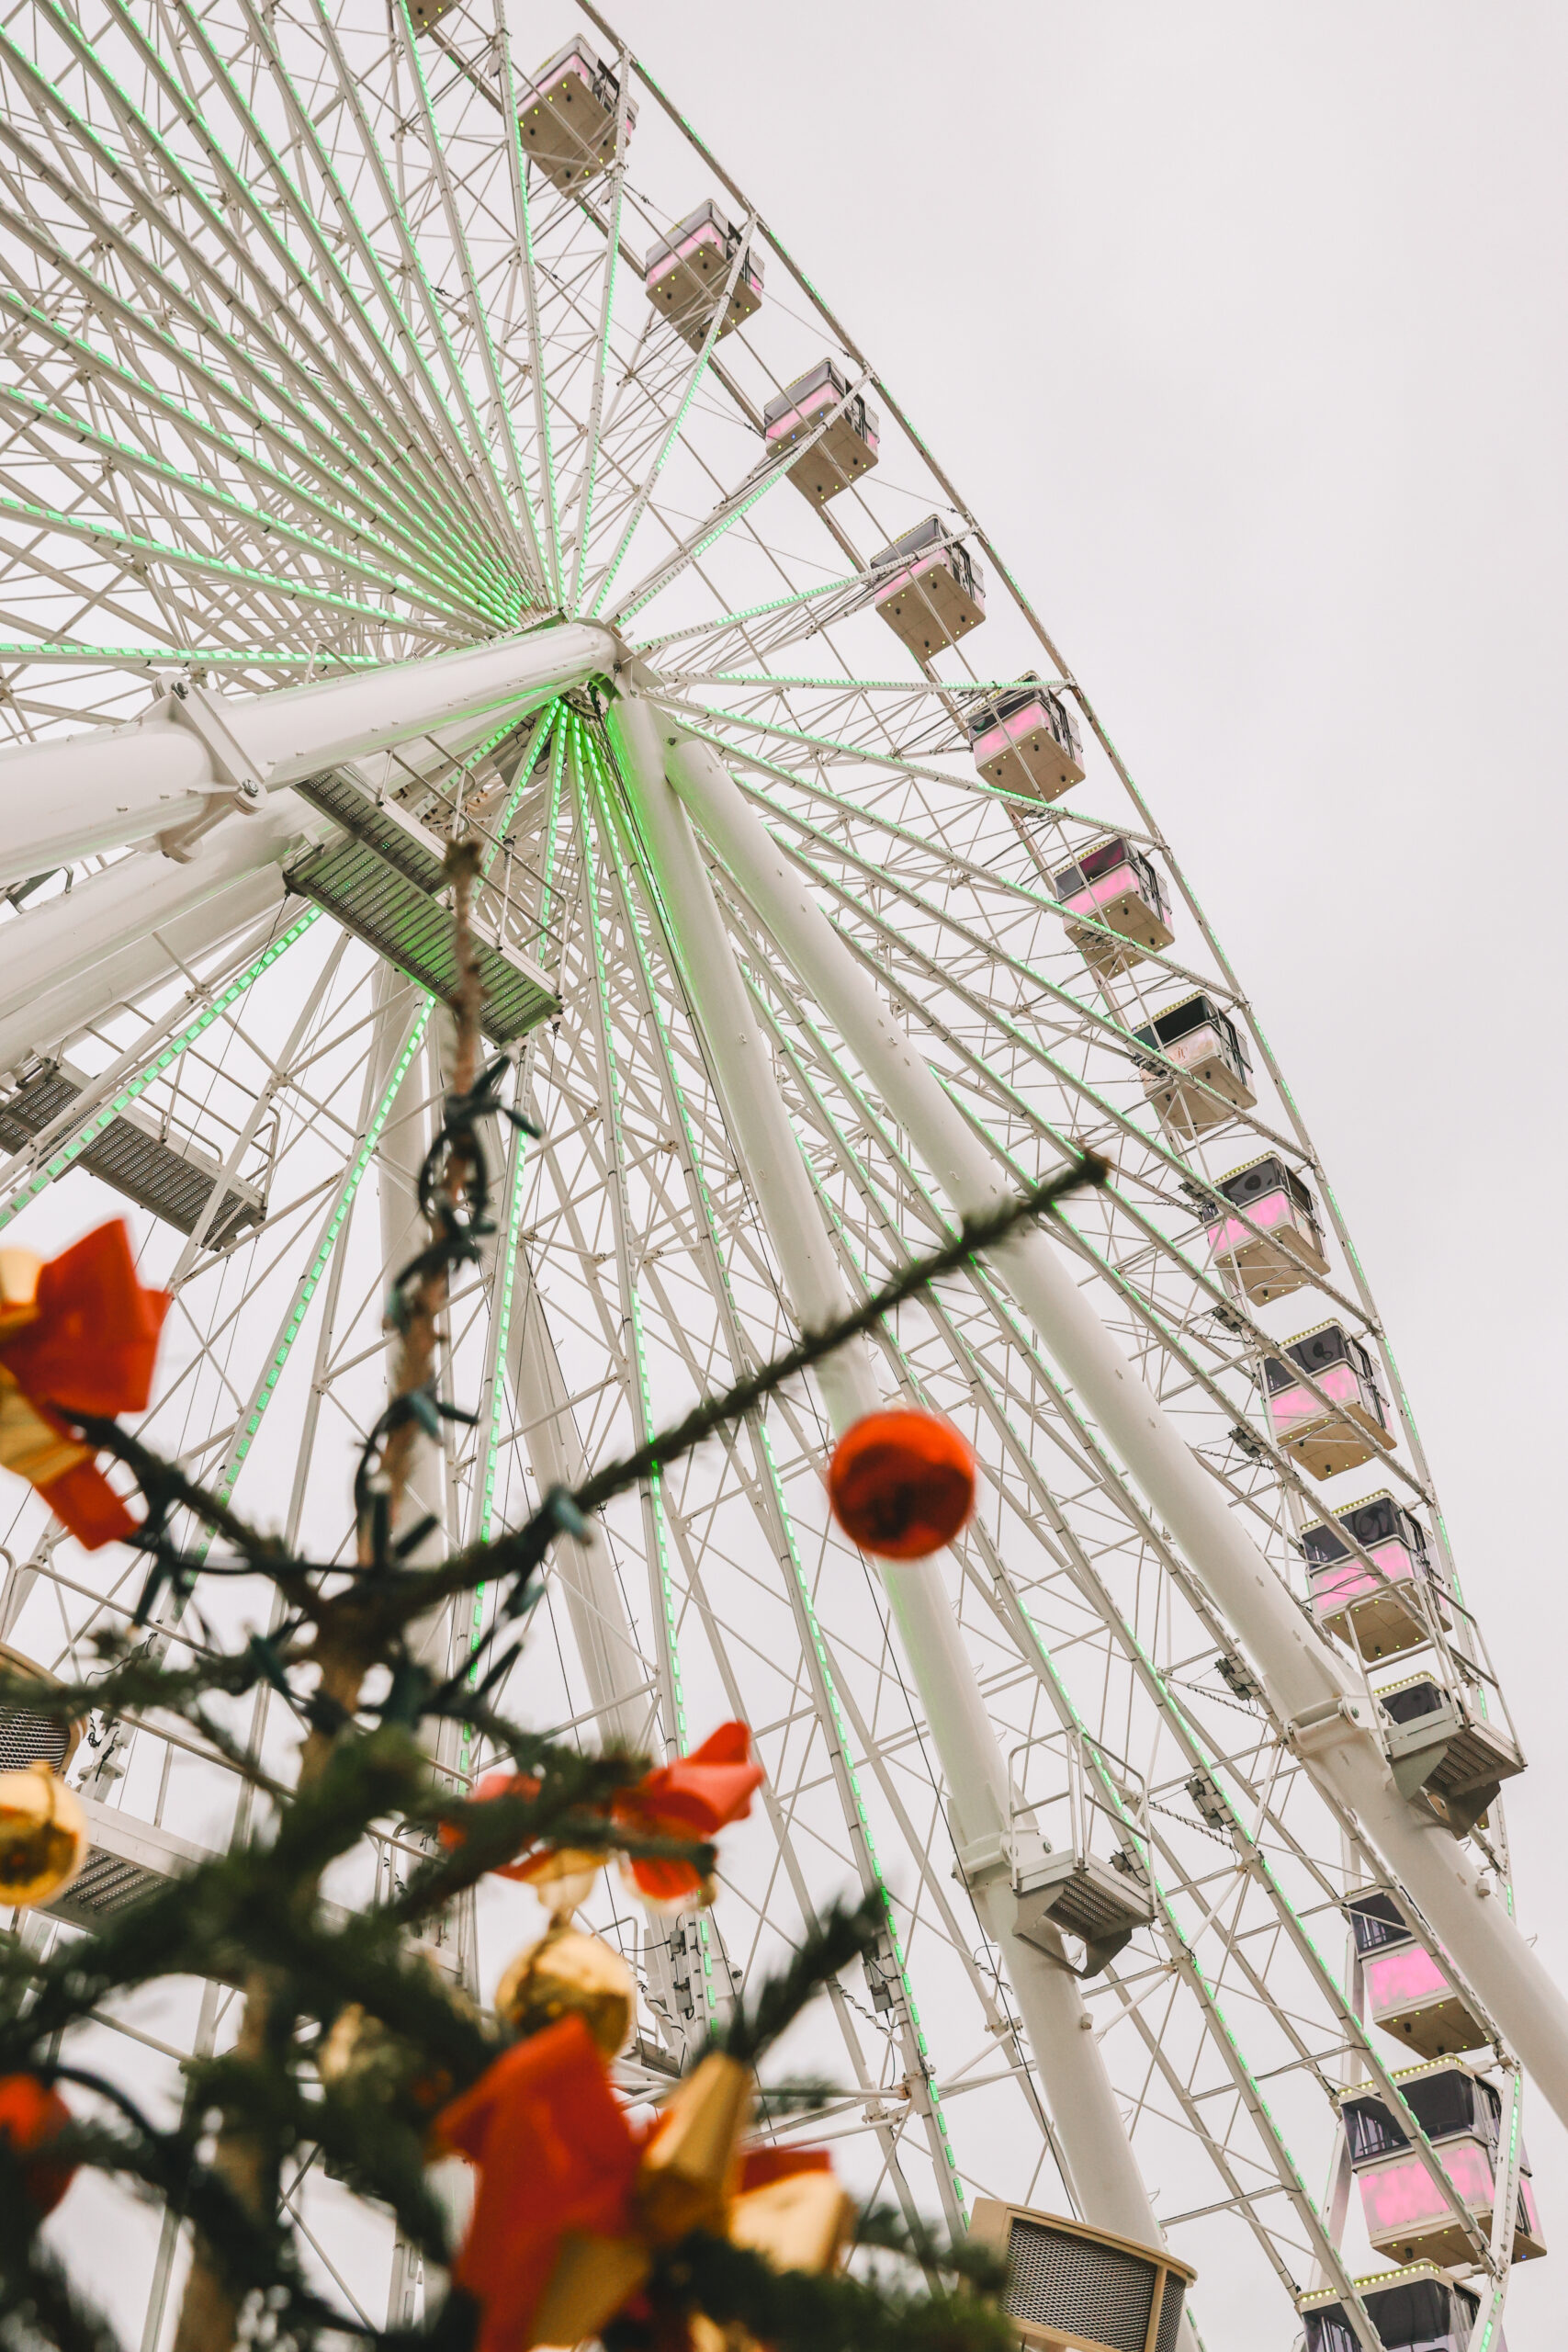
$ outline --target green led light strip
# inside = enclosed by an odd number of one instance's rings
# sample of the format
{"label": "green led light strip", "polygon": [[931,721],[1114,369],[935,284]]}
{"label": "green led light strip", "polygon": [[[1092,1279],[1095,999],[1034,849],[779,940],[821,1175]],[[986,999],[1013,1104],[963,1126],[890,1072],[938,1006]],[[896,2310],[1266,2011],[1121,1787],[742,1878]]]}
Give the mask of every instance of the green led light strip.
{"label": "green led light strip", "polygon": [[[1032,680],[931,680],[919,677],[898,681],[835,677],[787,676],[770,673],[720,672],[705,673],[699,683],[750,685],[785,689],[818,689],[840,694],[847,692],[893,692],[905,695],[998,693],[1036,684]],[[1043,680],[1044,687],[1054,692],[1065,688],[1066,680]],[[844,747],[852,751],[865,747]]]}
{"label": "green led light strip", "polygon": [[0,1228],[10,1223],[25,1205],[73,1164],[85,1149],[280,957],[316,921],[321,910],[312,906],[171,1040],[105,1105],[95,1113],[78,1135],[51,1156],[41,1170],[0,1211]]}
{"label": "green led light strip", "polygon": [[345,671],[384,667],[383,656],[348,654],[336,650],[302,648],[296,652],[279,652],[276,649],[151,646],[88,646],[68,639],[0,641],[0,663],[49,663],[116,668],[136,664],[165,668],[220,669],[294,669],[309,667],[318,658]]}
{"label": "green led light strip", "polygon": [[[660,1471],[653,1469],[648,1479],[673,1721],[670,1727],[677,1754],[687,1752],[688,1732]],[[592,878],[585,892],[613,1132],[606,1141],[615,1165],[620,1158],[623,1096],[611,1025],[610,993],[597,899]],[[626,1303],[637,1385],[637,1443],[644,1444],[657,1425],[649,1376],[640,1291],[628,1265]],[[574,777],[585,860],[591,855],[587,771],[591,763],[597,786],[600,822],[608,842],[609,825],[603,790],[603,775],[581,721],[573,717]]]}
{"label": "green led light strip", "polygon": [[[929,2047],[853,1756],[766,1422],[760,1415],[755,1422],[767,1467],[773,1503],[789,1553],[792,1573],[831,1719],[831,1732],[855,1808],[868,1865],[882,1900],[889,1939],[916,2046],[929,2070]],[[686,1158],[693,1173],[730,1314],[738,1329],[742,1325],[719,1246],[717,1220],[686,1103],[676,1075],[673,1050],[640,934],[632,917],[630,881],[622,851],[620,832],[610,807],[611,786],[592,735],[582,732],[609,823],[607,837],[616,865],[632,942],[685,1142]],[[934,2073],[928,2071],[925,2079],[931,2113],[960,2213],[964,2211],[964,2186],[957,2165]],[[705,1975],[711,1977],[705,1917],[701,1922]],[[657,885],[639,860],[638,871],[649,891],[657,899]]]}
{"label": "green led light strip", "polygon": [[792,593],[753,607],[733,611],[705,622],[692,625],[651,639],[633,643],[630,650],[642,655],[683,639],[712,635],[739,624],[827,595],[865,586],[863,575],[855,574],[825,582],[816,587]]}
{"label": "green led light strip", "polygon": [[313,1257],[296,1291],[290,1311],[267,1369],[252,1397],[245,1423],[226,1464],[216,1490],[221,1500],[230,1498],[341,1231],[401,1084],[423,1041],[434,999],[425,993],[374,1115],[345,1173],[336,1203],[321,1233]]}

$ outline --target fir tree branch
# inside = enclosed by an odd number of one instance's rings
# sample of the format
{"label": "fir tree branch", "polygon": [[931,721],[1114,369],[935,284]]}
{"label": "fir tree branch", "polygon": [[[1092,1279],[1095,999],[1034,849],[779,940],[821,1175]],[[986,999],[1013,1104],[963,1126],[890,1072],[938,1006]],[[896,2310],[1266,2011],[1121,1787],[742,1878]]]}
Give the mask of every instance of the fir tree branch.
{"label": "fir tree branch", "polygon": [[[1017,2352],[1017,2329],[998,2307],[960,2284],[952,2291],[877,2277],[777,2271],[758,2254],[725,2240],[696,2233],[658,2257],[648,2292],[655,2311],[699,2309],[720,2326],[738,2324],[774,2352]],[[651,2352],[660,2338],[637,2318],[614,2320],[602,2335],[605,2352]]]}
{"label": "fir tree branch", "polygon": [[879,1892],[867,1895],[852,1909],[837,1903],[809,1932],[782,1972],[765,1980],[750,2004],[738,2005],[727,2027],[709,2044],[752,2068],[830,1978],[874,1949],[886,1925],[886,1900]]}

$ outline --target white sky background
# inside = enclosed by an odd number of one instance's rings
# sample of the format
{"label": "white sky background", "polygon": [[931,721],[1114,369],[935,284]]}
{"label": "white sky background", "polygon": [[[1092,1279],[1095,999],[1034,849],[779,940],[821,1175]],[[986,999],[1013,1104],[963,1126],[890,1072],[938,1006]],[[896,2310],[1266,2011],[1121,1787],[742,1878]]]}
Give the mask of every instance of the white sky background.
{"label": "white sky background", "polygon": [[[1179,7],[798,0],[779,13],[705,0],[613,0],[611,16],[861,342],[1022,576],[1168,830],[1280,1056],[1365,1259],[1430,1452],[1470,1598],[1482,1615],[1531,1765],[1508,1799],[1522,1920],[1568,1980],[1568,1889],[1562,1792],[1568,1781],[1568,1611],[1562,1593],[1563,993],[1557,934],[1568,896],[1562,789],[1565,499],[1568,11],[1545,6],[1188,0]],[[1506,2323],[1512,2352],[1559,2346],[1568,2237],[1568,2137],[1532,2097],[1527,2133],[1551,2259],[1518,2272]],[[557,9],[513,0],[521,67],[564,39]],[[1278,2306],[1259,2321],[1259,2348],[1291,2340]]]}

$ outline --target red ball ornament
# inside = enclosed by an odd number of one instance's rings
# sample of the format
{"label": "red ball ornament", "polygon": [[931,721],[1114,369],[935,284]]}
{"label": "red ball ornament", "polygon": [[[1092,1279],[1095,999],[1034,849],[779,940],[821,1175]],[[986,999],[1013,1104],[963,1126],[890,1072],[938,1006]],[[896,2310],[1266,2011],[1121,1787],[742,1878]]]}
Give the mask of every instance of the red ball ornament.
{"label": "red ball ornament", "polygon": [[56,2090],[47,2087],[30,2074],[0,2076],[0,2139],[7,2142],[13,2154],[23,2158],[23,2186],[26,2198],[39,2218],[53,2211],[65,2194],[77,2169],[73,2164],[41,2155],[28,2162],[33,2151],[46,2149],[73,2120],[71,2110]]}
{"label": "red ball ornament", "polygon": [[829,1495],[834,1515],[846,1533],[865,1551],[888,1559],[911,1560],[927,1556],[952,1542],[969,1520],[976,1498],[974,1453],[961,1434],[947,1422],[918,1410],[892,1409],[866,1415],[852,1426],[837,1444],[829,1467]]}

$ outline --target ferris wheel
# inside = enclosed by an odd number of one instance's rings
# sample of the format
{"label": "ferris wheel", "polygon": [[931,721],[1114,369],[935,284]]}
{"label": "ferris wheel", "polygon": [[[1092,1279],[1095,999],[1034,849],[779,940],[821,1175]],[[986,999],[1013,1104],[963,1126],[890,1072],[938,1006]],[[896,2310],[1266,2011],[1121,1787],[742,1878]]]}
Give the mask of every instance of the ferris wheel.
{"label": "ferris wheel", "polygon": [[[317,1559],[349,1556],[353,1455],[386,1401],[386,1272],[405,1257],[449,1045],[445,841],[477,836],[485,1028],[539,1137],[509,1146],[491,1255],[450,1303],[448,1382],[475,1419],[425,1447],[419,1492],[437,1545],[481,1538],[874,1290],[974,1213],[1091,1146],[1112,1174],[1056,1224],[952,1278],[558,1550],[506,1706],[536,1725],[673,1754],[730,1715],[751,1724],[767,1786],[710,1911],[657,1919],[607,1888],[591,1917],[636,1966],[643,2009],[625,2082],[652,2096],[743,1983],[845,1886],[886,1892],[890,1931],[802,2057],[856,2190],[964,2225],[979,2199],[1053,2244],[1043,2215],[1172,2255],[1198,2277],[1157,2346],[1414,2344],[1496,2346],[1512,2264],[1545,2251],[1520,2125],[1522,2069],[1568,2109],[1568,2014],[1516,1931],[1501,1788],[1525,1763],[1374,1301],[1300,1112],[1180,864],[1027,586],[837,311],[598,10],[389,0],[33,0],[0,23],[0,726],[1,1240],[48,1244],[129,1204],[145,1275],[175,1294],[148,1440]],[[156,1718],[85,1742],[72,1763],[94,1830],[87,1871],[28,1936],[70,1935],[245,1826],[244,1783]],[[834,1528],[821,1475],[835,1432],[889,1400],[945,1415],[976,1448],[981,1504],[950,1553],[879,1567]],[[84,1553],[11,1482],[0,1643],[75,1677],[135,1605],[136,1555]],[[370,2322],[420,2309],[417,2267],[314,2171],[290,2191],[324,2267]],[[106,2018],[149,2083],[232,2030],[226,1988],[194,1984],[185,2010]],[[115,2210],[126,2317],[164,2343],[180,2231]],[[529,1925],[533,1897],[501,1886],[453,1924],[448,1962],[484,1993]],[[350,1903],[405,1866],[392,1830],[333,1886]],[[262,1703],[253,1738],[287,1778],[290,1721]],[[449,1666],[483,1624],[484,1600],[428,1636]],[[466,1784],[488,1759],[456,1726],[439,1761]],[[209,1616],[238,1628],[256,1597],[229,1586]]]}

